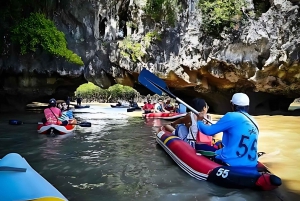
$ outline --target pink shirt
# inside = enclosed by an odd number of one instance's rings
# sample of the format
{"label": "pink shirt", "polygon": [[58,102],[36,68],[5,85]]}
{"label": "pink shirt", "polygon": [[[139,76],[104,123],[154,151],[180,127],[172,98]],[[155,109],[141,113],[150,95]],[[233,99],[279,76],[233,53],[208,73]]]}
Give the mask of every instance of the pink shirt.
{"label": "pink shirt", "polygon": [[[61,110],[59,108],[55,107],[50,107],[52,108],[46,108],[44,111],[45,118],[47,119],[46,125],[54,124],[58,124],[58,122],[57,118],[61,116]],[[52,109],[52,113],[51,111]],[[55,117],[54,115],[55,113]]]}

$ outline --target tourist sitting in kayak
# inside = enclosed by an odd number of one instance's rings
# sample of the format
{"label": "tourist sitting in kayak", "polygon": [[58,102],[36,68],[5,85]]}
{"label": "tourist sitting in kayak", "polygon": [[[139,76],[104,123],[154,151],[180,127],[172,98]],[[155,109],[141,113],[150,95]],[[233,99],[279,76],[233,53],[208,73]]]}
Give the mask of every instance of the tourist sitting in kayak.
{"label": "tourist sitting in kayak", "polygon": [[154,109],[154,113],[159,113],[164,112],[165,113],[169,113],[169,111],[165,110],[165,105],[162,99],[163,98],[159,98],[157,103],[155,104]]}
{"label": "tourist sitting in kayak", "polygon": [[121,106],[122,104],[119,100],[116,105],[117,106]]}
{"label": "tourist sitting in kayak", "polygon": [[154,111],[154,107],[152,103],[151,104],[151,99],[148,99],[146,103],[144,105],[142,109],[144,110],[144,114],[153,113]]}
{"label": "tourist sitting in kayak", "polygon": [[77,122],[78,121],[74,118],[73,113],[72,111],[68,109],[68,107],[66,103],[62,103],[62,116],[58,118],[59,120],[63,122],[64,121],[68,121],[68,124],[76,124]]}
{"label": "tourist sitting in kayak", "polygon": [[214,135],[220,132],[223,132],[222,142],[223,148],[216,150],[215,148],[215,158],[217,163],[233,166],[239,166],[256,167],[257,163],[257,144],[258,136],[259,132],[257,124],[253,118],[248,114],[249,104],[249,98],[246,94],[242,93],[237,93],[233,95],[231,102],[233,112],[229,112],[224,115],[217,123],[210,126],[206,125],[202,121],[206,115],[206,110],[198,114],[198,129],[204,134],[210,136]]}
{"label": "tourist sitting in kayak", "polygon": [[67,125],[68,123],[67,121],[61,122],[58,118],[62,116],[62,113],[60,109],[56,107],[56,100],[53,98],[49,100],[49,108],[46,108],[44,111],[45,119],[43,121],[44,124],[47,125],[55,124],[56,125]]}
{"label": "tourist sitting in kayak", "polygon": [[130,107],[137,108],[139,107],[137,103],[133,101],[129,101],[130,105]]}
{"label": "tourist sitting in kayak", "polygon": [[186,106],[180,103],[176,102],[175,104],[174,111],[175,113],[179,113],[182,114],[186,113],[186,108],[187,110]]}
{"label": "tourist sitting in kayak", "polygon": [[174,108],[173,104],[172,104],[170,99],[167,99],[165,104],[164,105],[165,110],[169,111],[173,111],[174,109]]}
{"label": "tourist sitting in kayak", "polygon": [[[194,149],[196,143],[205,143],[211,145],[212,143],[212,137],[206,136],[200,133],[197,126],[198,116],[191,112],[190,111],[187,115],[181,118],[176,120],[169,125],[165,125],[165,129],[177,136],[181,138],[182,140],[188,142]],[[207,113],[208,108],[209,108],[207,104],[203,99],[197,98],[192,100],[192,107],[198,111],[201,112],[205,113],[207,119],[211,119],[211,118]]]}

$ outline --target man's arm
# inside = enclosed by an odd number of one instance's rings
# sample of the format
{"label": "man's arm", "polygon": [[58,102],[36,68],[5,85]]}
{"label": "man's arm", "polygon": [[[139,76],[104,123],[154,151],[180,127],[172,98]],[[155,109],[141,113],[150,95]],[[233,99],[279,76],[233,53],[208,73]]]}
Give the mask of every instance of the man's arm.
{"label": "man's arm", "polygon": [[212,136],[220,132],[222,132],[230,128],[231,127],[233,122],[232,123],[231,117],[229,113],[227,113],[215,124],[209,125],[205,125],[203,121],[198,121],[197,124],[199,130],[204,134],[210,136]]}
{"label": "man's arm", "polygon": [[172,126],[175,128],[178,124],[182,124],[190,120],[189,118],[190,118],[189,114],[187,114],[187,115],[178,119],[171,123],[171,127]]}

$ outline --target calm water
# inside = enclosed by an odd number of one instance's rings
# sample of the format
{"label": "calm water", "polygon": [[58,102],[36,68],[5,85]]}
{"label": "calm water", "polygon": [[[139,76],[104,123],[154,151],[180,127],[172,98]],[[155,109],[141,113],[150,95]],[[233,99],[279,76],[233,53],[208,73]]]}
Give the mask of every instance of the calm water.
{"label": "calm water", "polygon": [[[32,167],[51,183],[64,195],[71,201],[129,201],[133,200],[154,201],[158,200],[167,201],[242,201],[279,200],[292,201],[300,200],[300,194],[296,193],[299,189],[300,173],[296,163],[300,156],[299,142],[300,138],[299,131],[300,127],[299,118],[279,116],[260,116],[256,117],[260,125],[261,134],[259,145],[260,150],[270,154],[261,159],[270,166],[271,170],[283,179],[284,185],[272,192],[257,192],[249,190],[225,189],[204,181],[195,180],[179,168],[161,148],[155,141],[155,127],[165,122],[156,120],[145,122],[141,117],[130,117],[126,115],[126,109],[113,109],[93,106],[89,109],[81,109],[82,113],[75,113],[77,118],[91,122],[93,127],[87,128],[78,127],[72,135],[66,135],[52,138],[37,134],[35,123],[41,118],[43,114],[30,112],[19,114],[0,114],[0,158],[11,152],[19,153],[29,162]],[[19,126],[7,125],[8,119],[18,119],[29,123]]]}

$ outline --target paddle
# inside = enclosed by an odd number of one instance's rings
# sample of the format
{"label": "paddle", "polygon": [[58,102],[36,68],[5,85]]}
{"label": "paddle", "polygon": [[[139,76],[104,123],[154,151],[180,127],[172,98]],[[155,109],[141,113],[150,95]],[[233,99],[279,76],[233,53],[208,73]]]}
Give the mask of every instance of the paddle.
{"label": "paddle", "polygon": [[[149,71],[145,68],[140,72],[138,79],[139,82],[153,92],[157,94],[162,96],[163,94],[163,92],[167,94],[181,103],[191,110],[193,113],[198,114],[199,112],[190,106],[182,100],[174,95],[175,94],[171,93],[166,84],[163,80],[159,78],[155,75]],[[210,120],[204,117],[205,120],[210,123],[213,124]]]}
{"label": "paddle", "polygon": [[[11,125],[15,125],[30,124],[38,124],[35,122],[24,122],[17,120],[9,120],[9,124]],[[74,124],[68,124],[71,125],[78,125],[82,127],[91,127],[91,123],[89,122],[80,122],[82,123]]]}
{"label": "paddle", "polygon": [[26,172],[27,169],[25,168],[21,168],[6,166],[0,166],[0,171],[9,171],[22,172]]}

